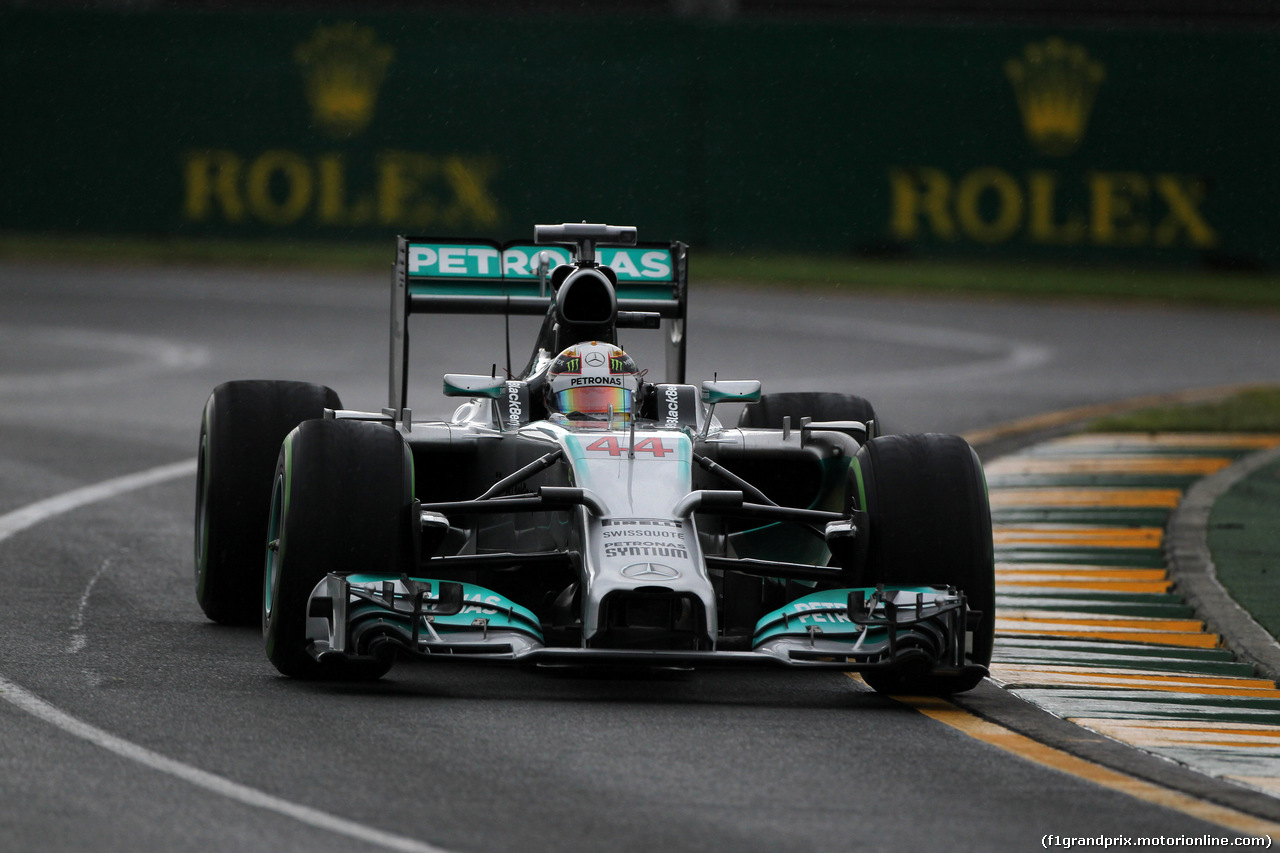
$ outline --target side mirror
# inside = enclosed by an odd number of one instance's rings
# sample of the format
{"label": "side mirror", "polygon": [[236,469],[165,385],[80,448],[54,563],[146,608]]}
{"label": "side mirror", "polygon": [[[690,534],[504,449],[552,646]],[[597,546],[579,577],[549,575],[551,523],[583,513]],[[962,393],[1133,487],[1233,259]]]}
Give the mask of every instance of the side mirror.
{"label": "side mirror", "polygon": [[444,392],[446,396],[455,396],[491,399],[495,404],[495,417],[504,431],[515,431],[532,420],[533,412],[530,393],[527,382],[480,375],[446,374],[444,378]]}
{"label": "side mirror", "polygon": [[738,381],[703,381],[702,386],[701,398],[704,403],[711,405],[728,402],[754,403],[760,401],[762,385],[759,380],[740,380]]}
{"label": "side mirror", "polygon": [[451,397],[477,397],[493,399],[500,399],[506,395],[507,379],[485,375],[447,374],[444,377],[444,395]]}

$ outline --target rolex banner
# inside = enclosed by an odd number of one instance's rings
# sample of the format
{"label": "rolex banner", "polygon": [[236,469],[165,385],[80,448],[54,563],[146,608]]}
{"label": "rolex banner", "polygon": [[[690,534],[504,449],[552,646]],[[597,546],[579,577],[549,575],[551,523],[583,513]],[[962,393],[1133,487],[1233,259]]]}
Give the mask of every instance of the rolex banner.
{"label": "rolex banner", "polygon": [[638,226],[643,239],[682,239],[702,248],[1219,264],[1253,267],[1280,265],[1280,161],[1271,150],[1280,134],[1280,34],[1271,31],[918,25],[613,17],[378,15],[47,11],[22,9],[0,12],[5,135],[0,229],[194,236],[386,239],[397,233],[527,238],[534,222],[605,221]]}

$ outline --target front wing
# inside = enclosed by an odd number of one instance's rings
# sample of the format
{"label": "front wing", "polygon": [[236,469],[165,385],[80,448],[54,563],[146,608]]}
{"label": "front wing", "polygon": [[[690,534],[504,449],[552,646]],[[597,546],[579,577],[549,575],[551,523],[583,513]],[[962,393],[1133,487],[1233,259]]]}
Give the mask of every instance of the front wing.
{"label": "front wing", "polygon": [[309,651],[318,660],[383,658],[390,650],[425,659],[484,660],[514,664],[663,666],[668,667],[724,667],[777,666],[848,671],[888,669],[915,674],[953,675],[985,668],[964,663],[966,640],[978,614],[969,610],[963,593],[951,588],[912,586],[825,590],[804,596],[758,620],[750,651],[586,648],[546,646],[538,619],[531,611],[488,589],[464,583],[368,573],[328,574],[312,591],[308,607]]}

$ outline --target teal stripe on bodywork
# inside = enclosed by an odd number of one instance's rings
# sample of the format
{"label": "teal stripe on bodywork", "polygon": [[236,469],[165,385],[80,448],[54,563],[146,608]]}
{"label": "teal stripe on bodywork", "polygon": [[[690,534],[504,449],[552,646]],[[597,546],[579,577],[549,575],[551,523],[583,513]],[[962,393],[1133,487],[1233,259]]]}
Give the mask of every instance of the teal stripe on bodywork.
{"label": "teal stripe on bodywork", "polygon": [[[478,630],[471,625],[476,618],[488,619],[488,630],[515,630],[529,635],[540,641],[543,639],[539,619],[532,611],[489,589],[463,582],[463,596],[467,603],[460,613],[453,615],[432,615],[432,625],[440,633]],[[408,623],[409,617],[402,613],[393,613],[385,608],[362,601],[352,609],[349,621],[352,625],[360,618],[392,618]],[[350,584],[376,584],[400,579],[399,575],[367,574],[355,574],[347,577]],[[437,601],[441,581],[437,579],[412,578],[418,582],[430,584],[437,597],[427,601]]]}
{"label": "teal stripe on bodywork", "polygon": [[[816,592],[795,600],[763,617],[757,622],[753,642],[755,646],[780,637],[807,637],[809,627],[820,627],[823,640],[840,640],[855,641],[863,632],[863,627],[852,622],[847,611],[849,595],[855,589],[836,589]],[[889,588],[901,591],[937,594],[938,590],[932,587],[895,587]],[[867,641],[874,641],[884,636],[886,629],[874,627],[867,629]],[[877,591],[866,587],[863,592],[868,599]]]}
{"label": "teal stripe on bodywork", "polygon": [[408,288],[410,295],[484,296],[498,296],[545,297],[549,306],[551,301],[551,293],[543,294],[539,282],[518,282],[498,280],[476,280],[466,281],[464,285],[454,282],[420,282],[410,281]]}
{"label": "teal stripe on bodywork", "polygon": [[[540,297],[545,298],[549,307],[553,297],[549,285],[545,294],[538,280],[528,281],[508,279],[464,279],[448,281],[432,280],[410,280],[407,291],[411,295],[439,296]],[[615,293],[618,299],[655,300],[674,300],[669,282],[649,285],[638,284],[617,286]]]}
{"label": "teal stripe on bodywork", "polygon": [[574,472],[578,470],[580,466],[584,466],[586,461],[585,452],[581,441],[571,434],[566,433],[563,437],[563,443],[570,462],[569,468],[571,473],[569,475],[572,482]]}

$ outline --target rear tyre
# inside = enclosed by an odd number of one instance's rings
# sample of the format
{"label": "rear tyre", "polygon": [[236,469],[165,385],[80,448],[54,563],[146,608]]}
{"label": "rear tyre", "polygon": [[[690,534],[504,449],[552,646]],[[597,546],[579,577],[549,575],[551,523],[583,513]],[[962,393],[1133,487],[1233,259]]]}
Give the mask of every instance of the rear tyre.
{"label": "rear tyre", "polygon": [[207,617],[222,624],[253,625],[260,619],[263,563],[262,544],[265,539],[274,470],[282,439],[302,421],[322,417],[324,408],[342,408],[338,395],[328,387],[304,382],[244,380],[225,383],[216,387],[206,402],[201,425],[196,492],[194,558],[196,598]]}
{"label": "rear tyre", "polygon": [[868,400],[856,395],[827,392],[786,392],[762,395],[759,402],[746,405],[739,417],[738,426],[751,428],[782,429],[784,417],[791,417],[791,427],[799,430],[802,418],[806,417],[816,421],[856,421],[868,424],[870,434],[878,434],[874,425],[878,423],[874,408]]}
{"label": "rear tyre", "polygon": [[[859,482],[859,505],[869,513],[870,533],[865,576],[870,584],[906,585],[944,584],[954,586],[966,595],[970,609],[982,612],[965,663],[989,666],[994,642],[995,596],[992,527],[984,474],[976,454],[960,436],[925,434],[884,436],[868,442],[857,454],[855,474]],[[868,670],[863,679],[878,692],[943,695],[971,689],[981,680],[977,674],[951,676]]]}
{"label": "rear tyre", "polygon": [[306,633],[308,597],[314,588],[329,572],[363,571],[400,574],[413,570],[412,526],[413,478],[411,452],[398,431],[380,425],[335,419],[302,422],[284,441],[277,464],[266,537],[266,567],[263,581],[262,620],[267,656],[282,674],[300,679],[373,680],[388,672],[394,660],[389,649],[386,659],[316,661],[309,652]]}

